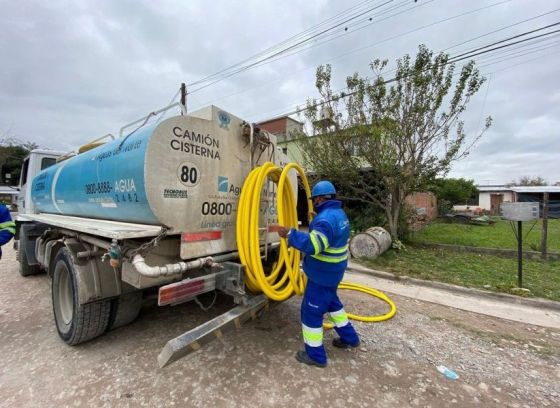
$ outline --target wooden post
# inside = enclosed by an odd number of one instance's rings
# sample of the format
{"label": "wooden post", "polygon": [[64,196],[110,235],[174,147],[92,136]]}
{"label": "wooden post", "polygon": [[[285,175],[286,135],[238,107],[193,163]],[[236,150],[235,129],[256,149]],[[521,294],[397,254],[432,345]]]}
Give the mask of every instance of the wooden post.
{"label": "wooden post", "polygon": [[523,254],[522,241],[522,221],[518,221],[518,228],[517,235],[518,233],[517,239],[518,237],[518,287],[522,289],[522,258]]}
{"label": "wooden post", "polygon": [[543,218],[541,238],[541,258],[546,260],[547,254],[547,240],[548,218],[549,196],[549,192],[544,192],[543,203]]}

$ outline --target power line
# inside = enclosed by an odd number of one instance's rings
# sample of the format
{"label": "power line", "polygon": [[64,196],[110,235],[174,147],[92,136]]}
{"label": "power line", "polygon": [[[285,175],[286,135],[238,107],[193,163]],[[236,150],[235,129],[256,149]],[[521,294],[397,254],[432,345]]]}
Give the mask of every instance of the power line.
{"label": "power line", "polygon": [[318,28],[351,12],[351,10],[358,9],[368,3],[370,3],[374,0],[365,0],[358,4],[347,9],[324,21],[280,42],[245,59],[229,67],[223,69],[215,73],[189,84],[191,86],[203,83],[231,69],[238,67],[244,63],[278,49],[282,46],[303,37],[307,34],[312,32]]}
{"label": "power line", "polygon": [[522,37],[529,34],[547,29],[556,26],[560,25],[560,21],[549,25],[532,30],[527,32],[510,37],[478,48],[467,52],[456,55],[455,58],[477,51],[499,44],[509,41],[513,39]]}
{"label": "power line", "polygon": [[534,58],[514,64],[508,66],[491,72],[488,74],[493,74],[517,67],[518,66],[531,62],[538,60],[543,60],[543,58],[549,57],[553,55],[556,55],[560,53],[560,51],[556,51],[558,52],[549,53],[545,54],[545,55]]}
{"label": "power line", "polygon": [[[263,62],[297,47],[310,41],[324,34],[361,16],[384,6],[395,0],[387,0],[383,3],[367,9],[340,22],[337,22],[333,25],[315,34],[310,35],[306,38],[299,40],[294,44],[288,46],[278,51],[273,51],[272,54],[247,65],[241,67],[230,73],[224,75],[218,79],[204,86],[200,87],[189,93],[193,93],[210,85],[243,71],[251,68],[256,64]],[[217,73],[189,85],[190,86],[208,81],[211,78],[217,77],[218,73]],[[224,73],[232,69],[232,67],[229,67],[219,72]],[[239,66],[239,63],[233,66],[234,67]],[[252,57],[247,60],[254,59]]]}
{"label": "power line", "polygon": [[453,48],[463,45],[476,40],[487,36],[504,30],[524,23],[530,21],[537,19],[544,16],[552,14],[556,12],[560,11],[560,7],[556,9],[552,10],[542,14],[523,20],[517,22],[500,28],[492,31],[470,39],[457,44],[451,46],[442,50],[442,51],[446,51]]}
{"label": "power line", "polygon": [[[377,20],[373,20],[369,23],[353,30],[336,35],[338,33],[330,33],[337,36],[329,38],[319,42],[315,42],[304,47],[301,47],[289,53],[280,55],[272,59],[256,63],[252,68],[259,67],[297,54],[303,51],[328,43],[346,35],[354,33],[375,23],[387,20],[388,19],[433,2],[434,0],[426,0],[428,1],[391,15],[385,18]],[[386,10],[379,14],[381,15],[386,14],[387,11],[393,11],[391,10]],[[345,56],[354,52],[353,50],[341,56]],[[501,4],[512,0],[506,0],[501,3],[496,3]],[[405,35],[411,32],[409,32],[402,34]],[[379,43],[373,44],[378,46]],[[385,43],[385,40],[381,41]],[[395,9],[396,6],[392,8]],[[492,7],[493,5],[488,6]]]}
{"label": "power line", "polygon": [[[551,44],[540,44],[536,47],[528,48],[522,47],[512,50],[514,52],[496,53],[499,55],[492,55],[487,59],[482,58],[482,60],[477,65],[479,68],[518,58],[527,55],[536,53],[548,49],[558,46],[560,42],[556,41]],[[547,41],[554,38],[546,39]]]}
{"label": "power line", "polygon": [[[512,1],[510,0],[505,0],[472,10],[431,23],[392,37],[387,38],[381,41],[359,48],[350,51],[332,58],[329,62],[334,61],[351,54],[380,44],[421,30],[445,22],[470,14],[503,4]],[[560,8],[547,13],[523,20],[497,30],[498,31],[518,25],[531,20],[539,18],[543,16],[560,10]],[[373,23],[385,20],[413,9],[429,3],[435,0],[430,0],[419,5],[392,15],[380,20],[373,21]],[[289,54],[281,56],[271,61],[268,61],[259,65],[263,65],[295,54],[302,50],[298,50]],[[226,96],[227,97],[233,96],[248,91],[246,90],[242,90]],[[491,34],[497,31],[493,31],[474,38],[477,39]],[[315,44],[320,45],[335,39],[334,38],[328,40]],[[207,102],[208,103],[225,98],[225,96],[217,99],[213,99]],[[309,67],[305,69],[296,71],[293,74],[309,69],[314,67]],[[464,42],[453,46],[451,48],[464,43]],[[270,84],[270,81],[267,81],[266,85]],[[387,10],[386,10],[380,14],[384,14]],[[475,39],[466,41],[469,42]],[[337,38],[343,35],[339,35]],[[192,91],[191,94],[195,91]]]}
{"label": "power line", "polygon": [[[545,33],[496,47],[483,50],[482,51],[480,47],[456,56],[450,57],[448,61],[445,65],[451,64],[477,56],[482,55],[509,47],[518,44],[558,33],[560,30],[556,30],[551,32]],[[357,92],[349,92],[331,99],[316,103],[309,107],[302,108],[298,108],[287,113],[282,114],[282,116],[287,116],[299,113],[309,109],[318,107],[329,102],[354,95]],[[398,79],[394,77],[383,82],[384,85],[394,82]],[[524,32],[521,36],[530,34],[540,30],[541,29]],[[517,35],[498,42],[499,43],[516,38],[520,37]],[[560,22],[547,26],[548,27],[560,25]],[[497,43],[492,43],[482,48],[487,48]]]}
{"label": "power line", "polygon": [[[511,0],[504,0],[502,1],[472,10],[441,20],[435,22],[418,28],[383,40],[366,46],[361,48],[355,49],[347,53],[340,55],[339,57],[345,56],[355,52],[363,50],[400,37],[447,21],[470,14],[513,1]],[[274,62],[270,60],[275,56],[270,56],[258,61],[250,64],[250,65],[242,67],[233,72],[226,74],[210,83],[195,89],[188,93],[191,94],[205,88],[239,73],[258,66],[264,65],[265,63]],[[280,55],[284,56],[282,51],[275,54],[276,56]],[[295,51],[286,56],[298,53]],[[289,47],[287,50],[293,47]],[[328,42],[328,40],[323,42]],[[277,58],[276,60],[281,58]]]}
{"label": "power line", "polygon": [[[505,44],[500,46],[477,52],[473,52],[480,50],[480,48],[472,51],[468,53],[461,54],[453,59],[450,60],[449,63],[452,63],[476,56],[480,55],[496,50],[502,49],[510,46],[528,41],[537,38],[539,38],[560,32],[560,29],[548,33],[544,33],[527,39],[519,40],[515,42],[509,44]],[[555,26],[560,24],[560,22],[553,24]],[[515,36],[511,38],[516,38],[519,36]],[[486,48],[492,45],[488,45],[487,47],[481,47]]]}

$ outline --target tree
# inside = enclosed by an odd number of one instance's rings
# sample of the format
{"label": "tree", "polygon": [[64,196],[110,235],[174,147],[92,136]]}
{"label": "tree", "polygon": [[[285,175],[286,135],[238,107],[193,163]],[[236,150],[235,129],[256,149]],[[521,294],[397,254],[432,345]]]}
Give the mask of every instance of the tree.
{"label": "tree", "polygon": [[466,204],[475,199],[476,199],[478,192],[473,180],[467,180],[463,178],[437,178],[429,189],[429,190],[433,192],[439,200],[448,200],[452,205],[461,204]]}
{"label": "tree", "polygon": [[[321,66],[317,69],[316,86],[321,96],[321,101],[312,100],[308,101],[305,115],[314,125],[315,130],[322,133],[322,137],[302,138],[300,145],[307,164],[320,176],[332,178],[335,183],[352,192],[354,198],[377,206],[385,212],[391,236],[395,239],[399,236],[398,224],[405,198],[411,193],[424,189],[438,176],[445,176],[454,161],[466,156],[473,145],[483,133],[475,135],[469,144],[460,117],[465,110],[472,96],[479,90],[485,79],[481,76],[473,61],[463,66],[455,83],[453,79],[455,68],[445,53],[435,55],[422,44],[414,61],[407,55],[397,61],[396,77],[386,80],[382,74],[388,62],[377,59],[370,64],[374,76],[371,82],[367,77],[363,78],[356,73],[346,79],[348,93],[333,93],[331,86],[331,65]],[[377,182],[372,186],[362,175],[365,168],[377,176]],[[491,117],[486,120],[485,130],[491,125]],[[319,120],[321,115],[327,119]]]}
{"label": "tree", "polygon": [[[14,145],[12,146],[0,146],[0,183],[4,183],[15,184],[19,179],[23,159],[28,155],[29,151],[23,147],[18,145]],[[7,181],[6,174],[10,174],[11,178]]]}
{"label": "tree", "polygon": [[[0,184],[6,183],[13,184],[19,180],[20,173],[23,160],[31,150],[38,148],[40,146],[34,142],[30,141],[23,142],[12,134],[10,130],[0,130]],[[6,174],[10,174],[11,178],[6,180]]]}
{"label": "tree", "polygon": [[545,186],[549,184],[547,182],[543,177],[539,176],[521,176],[518,181],[513,180],[513,181],[508,184],[508,186]]}

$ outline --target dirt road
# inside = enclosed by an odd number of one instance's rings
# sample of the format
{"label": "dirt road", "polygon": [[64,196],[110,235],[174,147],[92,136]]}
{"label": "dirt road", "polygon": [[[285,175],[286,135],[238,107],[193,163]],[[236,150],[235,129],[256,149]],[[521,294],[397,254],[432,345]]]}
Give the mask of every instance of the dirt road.
{"label": "dirt road", "polygon": [[[362,348],[350,351],[334,349],[330,344],[333,334],[326,333],[330,363],[325,369],[303,366],[294,359],[294,354],[301,347],[299,319],[299,299],[295,298],[274,307],[259,320],[251,323],[164,369],[157,369],[157,355],[167,340],[226,310],[229,305],[223,300],[212,312],[202,312],[195,303],[163,308],[147,304],[135,323],[77,347],[66,346],[58,337],[54,326],[50,300],[50,281],[45,275],[23,278],[18,275],[14,252],[6,246],[0,268],[0,407],[94,406],[99,407],[129,406],[134,407],[206,406],[227,407],[265,406],[323,407],[468,406],[524,407],[560,406],[560,331],[506,321],[403,297],[394,296],[399,312],[391,321],[375,324],[356,324],[362,338]],[[385,306],[378,301],[359,293],[342,293],[348,310],[360,313],[381,312]],[[456,382],[446,378],[434,367],[441,364],[454,370],[461,376]]]}

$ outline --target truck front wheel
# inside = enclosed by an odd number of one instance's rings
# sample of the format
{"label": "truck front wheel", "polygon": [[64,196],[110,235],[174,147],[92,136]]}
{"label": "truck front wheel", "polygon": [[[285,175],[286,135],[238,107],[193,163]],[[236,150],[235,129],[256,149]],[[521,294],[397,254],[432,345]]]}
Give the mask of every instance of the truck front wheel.
{"label": "truck front wheel", "polygon": [[75,270],[70,252],[67,248],[62,248],[58,253],[54,262],[54,270],[52,282],[52,301],[55,320],[59,335],[68,345],[76,345],[92,339],[104,333],[109,322],[110,306],[110,300],[103,300],[86,304],[80,304]]}
{"label": "truck front wheel", "polygon": [[37,274],[41,272],[39,265],[30,265],[28,260],[27,251],[27,239],[22,235],[18,244],[17,258],[19,262],[20,266],[19,267],[19,271],[20,275],[24,277]]}

